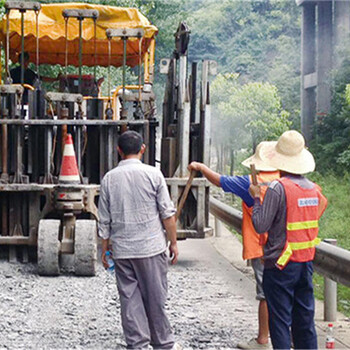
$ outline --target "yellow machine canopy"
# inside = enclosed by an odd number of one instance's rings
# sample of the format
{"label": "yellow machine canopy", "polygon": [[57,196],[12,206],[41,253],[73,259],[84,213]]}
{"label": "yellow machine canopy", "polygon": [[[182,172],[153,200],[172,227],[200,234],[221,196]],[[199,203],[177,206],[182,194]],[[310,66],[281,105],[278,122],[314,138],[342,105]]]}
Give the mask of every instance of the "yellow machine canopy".
{"label": "yellow machine canopy", "polygon": [[[97,5],[81,3],[57,3],[55,4],[43,4],[38,16],[39,26],[39,63],[65,65],[65,50],[66,46],[65,33],[65,20],[61,12],[66,9],[90,9],[99,11],[96,30],[96,62],[95,57],[94,23],[92,18],[85,18],[82,23],[82,64],[88,66],[98,65],[103,66],[108,66],[108,40],[106,36],[106,29],[131,28],[142,28],[144,32],[144,37],[141,42],[142,59],[157,32],[157,28],[150,23],[137,9]],[[29,53],[31,62],[36,63],[36,15],[34,11],[27,11],[24,15],[24,50]],[[21,51],[21,13],[17,10],[10,10],[10,59],[14,62],[18,62],[18,55]],[[68,65],[79,66],[79,21],[75,18],[68,18]],[[111,57],[110,64],[117,67],[122,65],[123,59],[123,40],[114,37],[111,41]],[[139,63],[139,38],[130,38],[127,42],[127,65],[133,67]],[[6,42],[6,16],[1,20],[0,38],[5,48]]]}

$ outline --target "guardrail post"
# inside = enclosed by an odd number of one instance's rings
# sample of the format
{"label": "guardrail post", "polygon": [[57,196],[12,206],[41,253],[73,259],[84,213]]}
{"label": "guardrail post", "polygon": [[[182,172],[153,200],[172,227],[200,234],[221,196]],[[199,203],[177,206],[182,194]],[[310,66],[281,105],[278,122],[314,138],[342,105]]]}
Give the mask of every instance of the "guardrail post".
{"label": "guardrail post", "polygon": [[[324,321],[336,321],[337,315],[337,283],[329,278],[325,277],[324,280]],[[324,242],[329,243],[327,244],[337,245],[337,240],[335,239],[324,239]]]}
{"label": "guardrail post", "polygon": [[215,237],[221,237],[222,231],[222,223],[216,216],[215,218]]}

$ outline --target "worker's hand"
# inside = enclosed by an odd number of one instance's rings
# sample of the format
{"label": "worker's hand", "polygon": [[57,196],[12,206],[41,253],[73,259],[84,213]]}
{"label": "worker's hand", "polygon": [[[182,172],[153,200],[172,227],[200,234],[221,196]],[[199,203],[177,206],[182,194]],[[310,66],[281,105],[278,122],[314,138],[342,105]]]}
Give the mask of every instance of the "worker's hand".
{"label": "worker's hand", "polygon": [[260,198],[260,187],[257,185],[255,185],[251,184],[249,188],[249,192],[252,197],[255,198]]}
{"label": "worker's hand", "polygon": [[109,265],[106,259],[106,254],[107,250],[106,249],[102,249],[102,254],[101,259],[102,257],[102,263],[105,269],[106,269],[110,266]]}
{"label": "worker's hand", "polygon": [[171,243],[169,247],[170,256],[171,260],[171,264],[173,265],[177,263],[178,257],[179,252],[178,251],[177,243],[175,242],[176,243]]}
{"label": "worker's hand", "polygon": [[194,170],[195,171],[201,171],[201,167],[203,164],[199,162],[191,162],[188,166],[188,170],[190,171]]}

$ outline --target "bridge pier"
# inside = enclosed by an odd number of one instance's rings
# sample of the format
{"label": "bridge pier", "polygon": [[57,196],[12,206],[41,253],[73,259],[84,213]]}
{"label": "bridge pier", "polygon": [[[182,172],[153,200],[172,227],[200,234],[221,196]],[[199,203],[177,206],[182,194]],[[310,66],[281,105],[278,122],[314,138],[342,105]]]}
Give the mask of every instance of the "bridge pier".
{"label": "bridge pier", "polygon": [[316,34],[315,17],[315,3],[308,3],[303,6],[302,11],[301,44],[302,45],[301,54],[301,128],[307,144],[312,139],[313,127],[315,115],[316,103],[315,99],[316,95],[315,87],[317,83],[316,80],[317,78],[315,72],[315,50],[316,40],[315,32]]}
{"label": "bridge pier", "polygon": [[[341,45],[348,39],[350,31],[350,2],[338,0],[296,0],[297,5],[302,7],[301,50],[301,128],[307,144],[314,138],[318,119],[326,117],[330,113],[331,105],[331,71],[333,67],[333,57],[340,56],[338,51],[336,55],[335,44]],[[339,58],[335,60],[339,64]]]}

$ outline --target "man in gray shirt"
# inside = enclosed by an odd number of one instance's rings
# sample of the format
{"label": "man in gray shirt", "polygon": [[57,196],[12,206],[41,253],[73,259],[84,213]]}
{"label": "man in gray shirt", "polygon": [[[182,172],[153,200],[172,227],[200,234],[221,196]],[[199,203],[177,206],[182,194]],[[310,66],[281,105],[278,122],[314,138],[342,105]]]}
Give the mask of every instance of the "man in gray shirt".
{"label": "man in gray shirt", "polygon": [[118,151],[122,158],[118,166],[107,173],[101,183],[99,203],[99,235],[102,239],[102,259],[104,266],[108,267],[106,259],[106,252],[111,243],[115,266],[117,285],[120,298],[122,325],[128,349],[140,349],[147,348],[149,344],[158,349],[168,349],[177,348],[165,310],[165,304],[167,296],[167,277],[168,261],[166,253],[167,239],[164,228],[168,234],[170,255],[172,259],[172,264],[176,264],[178,256],[176,236],[175,208],[170,198],[165,180],[161,172],[154,167],[142,163],[141,158],[145,150],[141,135],[134,131],[127,131],[121,135],[118,141]]}

